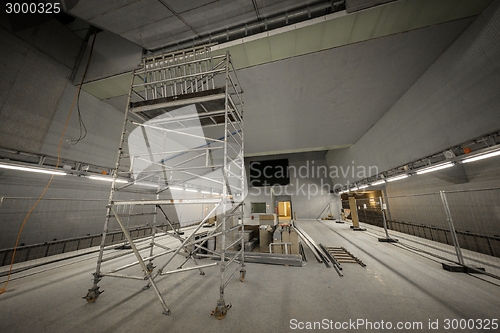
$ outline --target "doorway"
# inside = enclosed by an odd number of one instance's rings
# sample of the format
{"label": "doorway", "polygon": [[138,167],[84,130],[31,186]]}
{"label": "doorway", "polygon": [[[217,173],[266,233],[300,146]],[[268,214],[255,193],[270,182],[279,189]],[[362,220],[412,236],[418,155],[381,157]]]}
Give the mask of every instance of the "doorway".
{"label": "doorway", "polygon": [[278,213],[280,221],[283,220],[291,220],[291,202],[289,201],[279,201],[278,204]]}

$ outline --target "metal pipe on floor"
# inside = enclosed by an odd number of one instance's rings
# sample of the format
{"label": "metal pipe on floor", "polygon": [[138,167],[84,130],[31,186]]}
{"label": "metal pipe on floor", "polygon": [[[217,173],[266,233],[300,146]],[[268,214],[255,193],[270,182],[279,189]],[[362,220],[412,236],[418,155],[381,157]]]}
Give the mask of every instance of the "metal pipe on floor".
{"label": "metal pipe on floor", "polygon": [[183,268],[165,272],[163,272],[159,275],[165,275],[188,271],[193,270],[209,267],[218,265],[218,263],[210,263],[212,264],[199,265],[192,267]]}

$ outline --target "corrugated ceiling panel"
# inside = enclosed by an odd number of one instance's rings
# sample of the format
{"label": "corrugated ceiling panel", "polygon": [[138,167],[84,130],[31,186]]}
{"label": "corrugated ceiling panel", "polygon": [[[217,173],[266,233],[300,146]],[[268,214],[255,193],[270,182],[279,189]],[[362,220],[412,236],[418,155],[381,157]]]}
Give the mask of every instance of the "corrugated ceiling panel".
{"label": "corrugated ceiling panel", "polygon": [[[213,54],[220,54],[230,50],[236,68],[243,68],[292,57],[299,55],[341,46],[356,42],[403,32],[416,28],[479,14],[493,0],[459,0],[455,1],[441,0],[400,0],[351,14],[343,15],[316,24],[293,30],[286,29],[282,32],[278,31],[243,39],[238,43],[216,50]],[[120,35],[148,48],[155,48],[160,47],[173,37],[179,40],[189,37],[193,32],[174,16],[167,20],[161,20]],[[127,93],[128,89],[129,79],[117,78],[110,78],[106,84],[92,83],[84,85],[84,89],[92,93],[99,98],[107,98]],[[279,5],[279,0],[267,5],[267,9]],[[192,2],[185,7],[200,7],[198,3]],[[225,1],[217,1],[210,5],[223,5]],[[285,1],[288,6],[293,6],[293,1]],[[117,83],[117,88],[109,87]]]}
{"label": "corrugated ceiling panel", "polygon": [[152,22],[151,24],[145,25],[132,31],[121,34],[121,36],[139,44],[147,48],[151,48],[149,45],[153,44],[156,45],[160,43],[158,42],[167,38],[172,38],[172,36],[185,36],[188,32],[190,36],[192,33],[187,26],[175,17],[170,17],[156,22]]}
{"label": "corrugated ceiling panel", "polygon": [[[174,17],[174,15],[166,8],[156,1],[152,2],[149,0],[139,0],[141,1],[134,2],[94,18],[89,22],[97,26],[106,26],[114,33],[119,34],[130,31],[142,26],[147,22],[155,22],[170,17]],[[134,12],[134,20],[130,20],[130,12]]]}
{"label": "corrugated ceiling panel", "polygon": [[[303,6],[305,5],[302,1],[290,0],[256,0],[259,11],[261,17],[263,18],[272,16],[278,13],[282,13],[286,11],[291,11],[299,6]],[[308,1],[311,2],[313,1]]]}
{"label": "corrugated ceiling panel", "polygon": [[[143,46],[147,49],[158,49],[162,47],[166,44],[168,43],[168,41],[172,39],[172,35],[167,31],[163,31],[161,36],[165,36],[165,37],[157,39],[153,37],[144,40],[148,43]],[[185,27],[185,30],[181,31],[178,32],[173,38],[177,39],[178,40],[183,40],[188,38],[192,35],[192,31],[188,29],[190,28]]]}
{"label": "corrugated ceiling panel", "polygon": [[218,0],[168,0],[168,5],[174,10],[178,13],[182,13],[195,9],[206,6],[208,4],[213,3],[220,6],[228,1]]}
{"label": "corrugated ceiling panel", "polygon": [[113,1],[91,0],[86,0],[84,1],[78,1],[76,6],[70,10],[70,14],[74,15],[88,21],[90,19],[97,17],[106,13],[127,5],[134,2],[139,0],[127,0]]}
{"label": "corrugated ceiling panel", "polygon": [[214,30],[220,30],[230,26],[242,24],[251,20],[256,20],[257,18],[251,1],[245,1],[244,3],[236,1],[227,0],[225,1],[217,1],[195,9],[181,13],[180,14],[182,18],[197,30],[201,34],[210,32]]}

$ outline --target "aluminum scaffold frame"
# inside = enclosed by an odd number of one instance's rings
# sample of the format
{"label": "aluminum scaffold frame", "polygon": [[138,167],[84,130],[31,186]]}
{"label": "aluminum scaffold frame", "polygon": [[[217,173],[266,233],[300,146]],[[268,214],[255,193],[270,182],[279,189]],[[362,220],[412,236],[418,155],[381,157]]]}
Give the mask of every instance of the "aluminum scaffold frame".
{"label": "aluminum scaffold frame", "polygon": [[[244,250],[243,201],[246,192],[244,160],[243,113],[242,91],[229,54],[212,55],[210,45],[142,58],[141,65],[133,72],[115,168],[111,179],[112,183],[93,284],[84,298],[90,303],[95,302],[101,293],[98,283],[105,277],[110,277],[147,281],[146,289],[153,288],[166,315],[171,313],[158,284],[160,277],[171,274],[196,270],[203,276],[206,267],[220,266],[220,293],[213,315],[218,319],[224,318],[231,305],[225,302],[225,290],[232,277],[239,271],[241,282],[245,277]],[[114,226],[124,232],[126,241],[120,248],[122,252],[115,251],[117,247],[105,247],[106,236]],[[151,226],[149,237],[137,239],[131,238],[130,229],[140,225]],[[180,256],[183,261],[174,269],[166,270],[167,266],[177,264]],[[130,271],[138,266],[142,270],[142,275]],[[238,265],[232,272],[228,267],[233,263]],[[196,227],[182,228],[195,222]],[[103,272],[104,265],[111,267]],[[159,225],[159,218],[166,222]],[[203,259],[209,263],[200,263]]]}

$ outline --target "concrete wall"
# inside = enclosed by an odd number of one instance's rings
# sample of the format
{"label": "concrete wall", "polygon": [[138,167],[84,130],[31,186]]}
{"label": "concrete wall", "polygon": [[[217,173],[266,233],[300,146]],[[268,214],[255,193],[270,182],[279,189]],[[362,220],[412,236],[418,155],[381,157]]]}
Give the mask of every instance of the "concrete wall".
{"label": "concrete wall", "polygon": [[[446,216],[439,192],[445,191],[455,228],[460,231],[467,231],[487,235],[500,235],[500,156],[457,166],[450,169],[422,175],[413,176],[406,179],[387,184],[384,193],[388,198],[388,217],[394,220],[434,226],[448,228]],[[461,182],[454,183],[449,180],[460,179],[455,175],[462,172],[466,175]]]}
{"label": "concrete wall", "polygon": [[[67,43],[76,47],[76,52],[65,52],[66,57],[60,56],[55,58],[52,51],[46,52],[38,47],[39,45],[32,46],[16,35],[0,28],[0,43],[2,47],[0,54],[0,146],[15,149],[33,152],[39,152],[44,138],[49,128],[60,99],[67,84],[67,80],[71,73],[71,69],[68,65],[74,61],[79,49],[79,43],[68,43],[69,37],[65,35],[58,39],[60,43]],[[43,27],[36,31],[43,39],[47,39],[44,33],[40,32]],[[58,40],[57,34],[53,39]],[[48,43],[49,50],[52,43]]]}
{"label": "concrete wall", "polygon": [[[98,234],[102,232],[105,214],[105,208],[109,194],[110,184],[69,176],[55,176],[54,180],[44,196],[44,200],[40,201],[29,217],[22,232],[19,243],[28,245],[47,242],[56,239],[62,239],[93,234]],[[13,247],[22,224],[27,214],[36,202],[50,178],[50,175],[42,175],[29,172],[9,171],[3,169],[0,173],[1,194],[0,203],[0,222],[1,226],[0,239],[0,249]],[[92,199],[92,201],[82,201],[82,199]],[[56,198],[65,200],[49,200]]]}
{"label": "concrete wall", "polygon": [[[381,172],[436,153],[471,139],[500,129],[500,95],[497,90],[500,85],[500,1],[494,1],[441,56],[400,99],[366,134],[349,149],[329,151],[326,156],[328,167],[364,169],[375,167]],[[500,187],[500,158],[496,157],[422,175],[416,175],[406,179],[386,184],[384,192],[387,198],[389,219],[446,228],[448,224],[439,192],[445,190],[456,230],[492,236],[500,234],[500,190],[478,190]],[[346,183],[365,178],[361,175],[347,173],[331,179],[336,183]]]}
{"label": "concrete wall", "polygon": [[[329,166],[347,167],[352,165],[365,167],[374,166],[383,171],[444,150],[460,143],[493,131],[500,129],[500,113],[498,109],[500,98],[498,91],[500,84],[500,1],[494,1],[457,39],[414,84],[387,113],[350,148],[342,150],[332,150],[327,153],[326,159]],[[349,175],[340,178],[343,183],[361,178]]]}
{"label": "concrete wall", "polygon": [[[131,42],[125,39],[106,31],[98,32],[95,42],[91,60],[85,78],[85,83],[120,74],[131,71],[137,67],[141,60],[142,56],[142,48]],[[75,76],[74,83],[79,85],[86,67],[91,45],[94,37],[92,36],[89,40],[88,45],[83,56],[84,61],[82,61]]]}
{"label": "concrete wall", "polygon": [[[19,243],[29,245],[48,242],[55,239],[59,240],[102,233],[104,224],[111,183],[74,176],[55,176],[41,201],[37,204],[37,199],[42,193],[50,178],[50,175],[10,170],[0,169],[0,184],[1,188],[0,201],[0,249],[13,247],[23,222],[29,211],[33,209],[23,229]],[[153,215],[138,215],[130,218],[124,218],[123,223],[127,226],[141,226],[152,222]],[[136,214],[145,212],[153,213],[155,208],[138,206],[132,207],[123,206],[117,208],[120,213],[127,213]],[[118,230],[119,226],[115,219],[111,219],[109,226],[109,231]],[[166,210],[172,221],[177,221],[176,213]],[[165,223],[164,218],[159,216],[158,223]],[[155,198],[151,195],[149,199]]]}
{"label": "concrete wall", "polygon": [[[289,160],[290,174],[290,184],[286,186],[275,186],[273,190],[276,197],[283,196],[290,196],[292,208],[292,212],[296,213],[298,219],[316,219],[329,202],[338,202],[338,196],[328,193],[332,187],[332,183],[328,175],[326,162],[324,158],[324,152],[312,152],[310,153],[302,153],[246,158],[245,161],[247,177],[249,177],[250,165],[250,161],[260,161],[286,158]],[[272,202],[271,187],[266,186],[262,187],[249,187],[247,197],[245,198],[244,217],[248,218],[252,215],[251,210],[251,202],[265,202],[267,206],[267,213],[274,213],[275,203]]]}
{"label": "concrete wall", "polygon": [[[79,103],[75,102],[77,87],[71,82],[70,78],[76,64],[83,41],[57,21],[53,20],[32,28],[12,33],[0,24],[0,132],[0,147],[40,154],[56,156],[63,128],[71,112],[60,153],[63,158],[110,168],[114,167],[123,121],[124,110],[118,110],[81,90]],[[71,176],[56,176],[41,201],[30,216],[20,238],[20,243],[31,244],[101,233],[103,226],[110,187],[109,183]],[[0,248],[12,247],[25,217],[48,183],[50,176],[10,170],[0,169]],[[69,141],[78,138],[80,131],[77,104],[88,132],[85,138],[75,146]],[[148,222],[142,217],[126,223],[140,225]],[[103,69],[100,65],[93,73],[97,75]],[[115,223],[110,227],[115,229],[119,226]]]}
{"label": "concrete wall", "polygon": [[[36,27],[15,33],[11,33],[0,28],[0,45],[10,45],[0,51],[0,147],[55,156],[64,125],[70,115],[61,152],[61,157],[108,167],[114,166],[123,120],[123,110],[119,111],[82,90],[77,104],[76,99],[77,87],[69,80],[77,60],[83,41],[57,21],[53,20]],[[69,141],[78,138],[80,134],[78,108],[88,132],[86,138],[76,145],[71,145]],[[94,61],[94,72],[102,72],[102,67],[95,64],[98,59]],[[96,52],[96,56],[102,57],[102,52]],[[85,56],[82,63],[86,63]]]}
{"label": "concrete wall", "polygon": [[75,141],[80,135],[80,129],[77,105],[74,101],[77,93],[77,87],[68,82],[64,89],[47,132],[43,139],[40,152],[52,156],[57,156],[61,135],[70,112],[70,118],[61,148],[61,155],[65,158],[110,168],[115,166],[121,132],[123,125],[125,110],[119,111],[82,90],[80,94],[79,110],[87,132],[86,137],[75,145]]}

